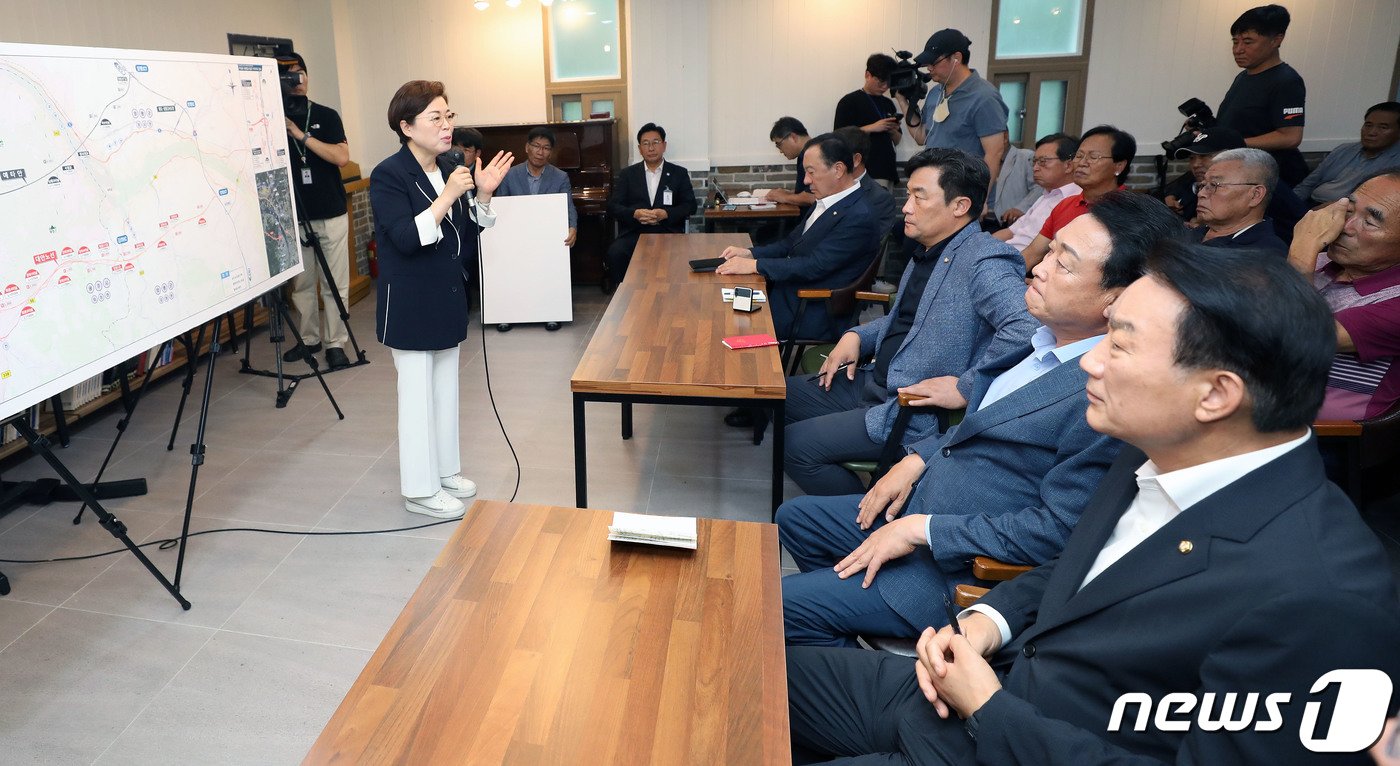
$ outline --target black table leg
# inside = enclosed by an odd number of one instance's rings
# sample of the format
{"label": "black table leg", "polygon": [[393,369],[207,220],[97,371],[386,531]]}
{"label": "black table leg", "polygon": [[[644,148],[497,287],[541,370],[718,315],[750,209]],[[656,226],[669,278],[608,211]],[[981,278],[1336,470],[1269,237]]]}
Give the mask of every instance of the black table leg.
{"label": "black table leg", "polygon": [[576,498],[576,508],[587,508],[586,447],[585,416],[585,400],[581,394],[576,392],[573,396],[573,408]]}
{"label": "black table leg", "polygon": [[622,439],[627,440],[631,438],[633,433],[632,402],[623,402],[621,405],[621,435]]}

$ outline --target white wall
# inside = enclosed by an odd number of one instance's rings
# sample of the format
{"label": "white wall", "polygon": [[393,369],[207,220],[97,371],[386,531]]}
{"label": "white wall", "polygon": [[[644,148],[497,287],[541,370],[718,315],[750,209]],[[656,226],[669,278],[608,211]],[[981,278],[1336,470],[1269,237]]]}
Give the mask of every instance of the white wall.
{"label": "white wall", "polygon": [[[1085,127],[1108,121],[1136,135],[1140,154],[1161,153],[1156,144],[1175,135],[1182,121],[1175,107],[1194,95],[1215,109],[1237,72],[1229,48],[1229,26],[1243,11],[1260,4],[1263,0],[1100,0],[1096,3],[1085,111]],[[1400,37],[1400,3],[1395,0],[1284,0],[1293,18],[1281,52],[1284,60],[1300,72],[1307,86],[1305,151],[1329,149],[1342,142],[1357,141],[1365,107],[1387,99]]]}
{"label": "white wall", "polygon": [[[712,11],[710,3],[691,0],[628,0],[628,24],[632,32],[628,43],[630,81],[629,98],[630,126],[632,133],[649,121],[667,129],[668,159],[692,170],[709,168],[712,140],[709,130],[710,94],[713,87],[709,39]],[[629,138],[630,162],[641,161],[635,142]]]}
{"label": "white wall", "polygon": [[[972,42],[971,64],[985,71],[990,31],[991,2],[987,0],[772,0],[711,0],[710,140],[712,165],[785,163],[767,138],[773,121],[784,114],[799,118],[813,135],[830,130],[836,102],[845,94],[861,86],[865,58],[871,53],[904,49],[918,54],[931,33],[947,26],[962,30]],[[906,136],[900,154],[912,152],[913,142]]]}

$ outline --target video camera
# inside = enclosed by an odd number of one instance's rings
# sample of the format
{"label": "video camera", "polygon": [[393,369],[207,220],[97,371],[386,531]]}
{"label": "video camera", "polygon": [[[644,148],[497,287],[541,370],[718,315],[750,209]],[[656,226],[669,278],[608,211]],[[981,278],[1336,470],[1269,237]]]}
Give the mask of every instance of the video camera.
{"label": "video camera", "polygon": [[1171,140],[1162,142],[1162,147],[1168,159],[1175,157],[1177,151],[1190,145],[1195,139],[1195,134],[1198,130],[1214,127],[1218,122],[1210,107],[1198,98],[1192,98],[1178,106],[1178,111],[1187,118],[1183,131]]}
{"label": "video camera", "polygon": [[303,123],[309,114],[309,99],[303,95],[299,96],[292,93],[303,82],[304,72],[293,72],[279,65],[279,79],[284,108],[285,116],[297,123]]}
{"label": "video camera", "polygon": [[920,71],[919,66],[911,61],[913,55],[910,51],[895,50],[898,60],[889,77],[888,84],[891,93],[902,95],[908,103],[906,122],[910,127],[917,127],[921,122],[919,102],[928,94],[927,82],[932,78],[927,73]]}

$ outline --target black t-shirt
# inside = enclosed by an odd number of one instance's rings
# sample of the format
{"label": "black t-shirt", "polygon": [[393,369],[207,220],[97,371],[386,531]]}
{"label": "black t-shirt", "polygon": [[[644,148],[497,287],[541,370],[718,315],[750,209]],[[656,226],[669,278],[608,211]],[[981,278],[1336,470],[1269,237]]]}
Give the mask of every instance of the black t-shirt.
{"label": "black t-shirt", "polygon": [[914,265],[908,280],[898,297],[898,304],[888,330],[877,351],[873,375],[874,383],[881,388],[887,387],[887,373],[890,362],[912,327],[923,293],[944,249],[956,232],[921,253],[915,253],[913,257]]}
{"label": "black t-shirt", "polygon": [[[299,212],[306,220],[322,220],[344,215],[347,211],[344,186],[341,180],[340,168],[324,159],[288,135],[289,153],[292,181],[300,193],[302,208]],[[304,123],[298,126],[309,136],[327,144],[338,144],[346,141],[342,120],[337,112],[329,107],[311,102]],[[311,184],[304,183],[303,168],[310,168]]]}
{"label": "black t-shirt", "polygon": [[[1305,123],[1305,84],[1300,75],[1287,63],[1282,63],[1254,75],[1242,70],[1236,77],[1220,104],[1217,116],[1220,125],[1234,129],[1247,139],[1287,127],[1303,127]],[[1281,177],[1291,188],[1307,176],[1308,170],[1300,151],[1295,149],[1269,151],[1279,165]]]}
{"label": "black t-shirt", "polygon": [[795,165],[796,177],[794,188],[794,193],[799,194],[809,192],[810,188],[805,179],[805,172],[803,166],[803,161],[805,154],[805,148],[800,151]]}
{"label": "black t-shirt", "polygon": [[[833,130],[849,126],[860,127],[897,114],[895,102],[884,96],[873,96],[862,89],[854,91],[842,97],[836,107],[833,123]],[[898,184],[895,150],[891,134],[884,132],[867,134],[871,145],[870,156],[864,158],[867,170],[873,178],[885,179]]]}

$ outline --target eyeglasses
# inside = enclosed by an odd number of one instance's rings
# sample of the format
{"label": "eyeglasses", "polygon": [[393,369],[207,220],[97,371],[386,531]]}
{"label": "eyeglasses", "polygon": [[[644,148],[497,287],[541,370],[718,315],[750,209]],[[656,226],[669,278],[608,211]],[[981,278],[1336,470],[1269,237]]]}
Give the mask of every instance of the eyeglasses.
{"label": "eyeglasses", "polygon": [[1228,186],[1262,186],[1262,184],[1254,182],[1229,182],[1207,181],[1200,184],[1198,188],[1197,194],[1213,193],[1218,192],[1221,187]]}
{"label": "eyeglasses", "polygon": [[1094,163],[1107,158],[1111,158],[1111,155],[1099,153],[1082,153],[1077,153],[1072,157],[1071,162],[1076,163],[1086,162],[1090,163]]}
{"label": "eyeglasses", "polygon": [[451,124],[455,119],[456,115],[453,111],[445,114],[434,113],[430,116],[420,115],[429,125],[435,128],[440,127],[445,124]]}
{"label": "eyeglasses", "polygon": [[526,148],[532,150],[546,152],[552,151],[552,144],[536,143],[528,143]]}
{"label": "eyeglasses", "polygon": [[1055,156],[1050,157],[1042,157],[1034,158],[1032,162],[1033,166],[1040,167],[1048,166],[1058,162],[1066,162]]}
{"label": "eyeglasses", "polygon": [[773,140],[774,147],[781,150],[782,146],[793,134],[788,134],[788,135],[778,139]]}
{"label": "eyeglasses", "polygon": [[663,145],[665,140],[656,139],[654,140],[646,140],[639,142],[639,147],[648,148]]}

